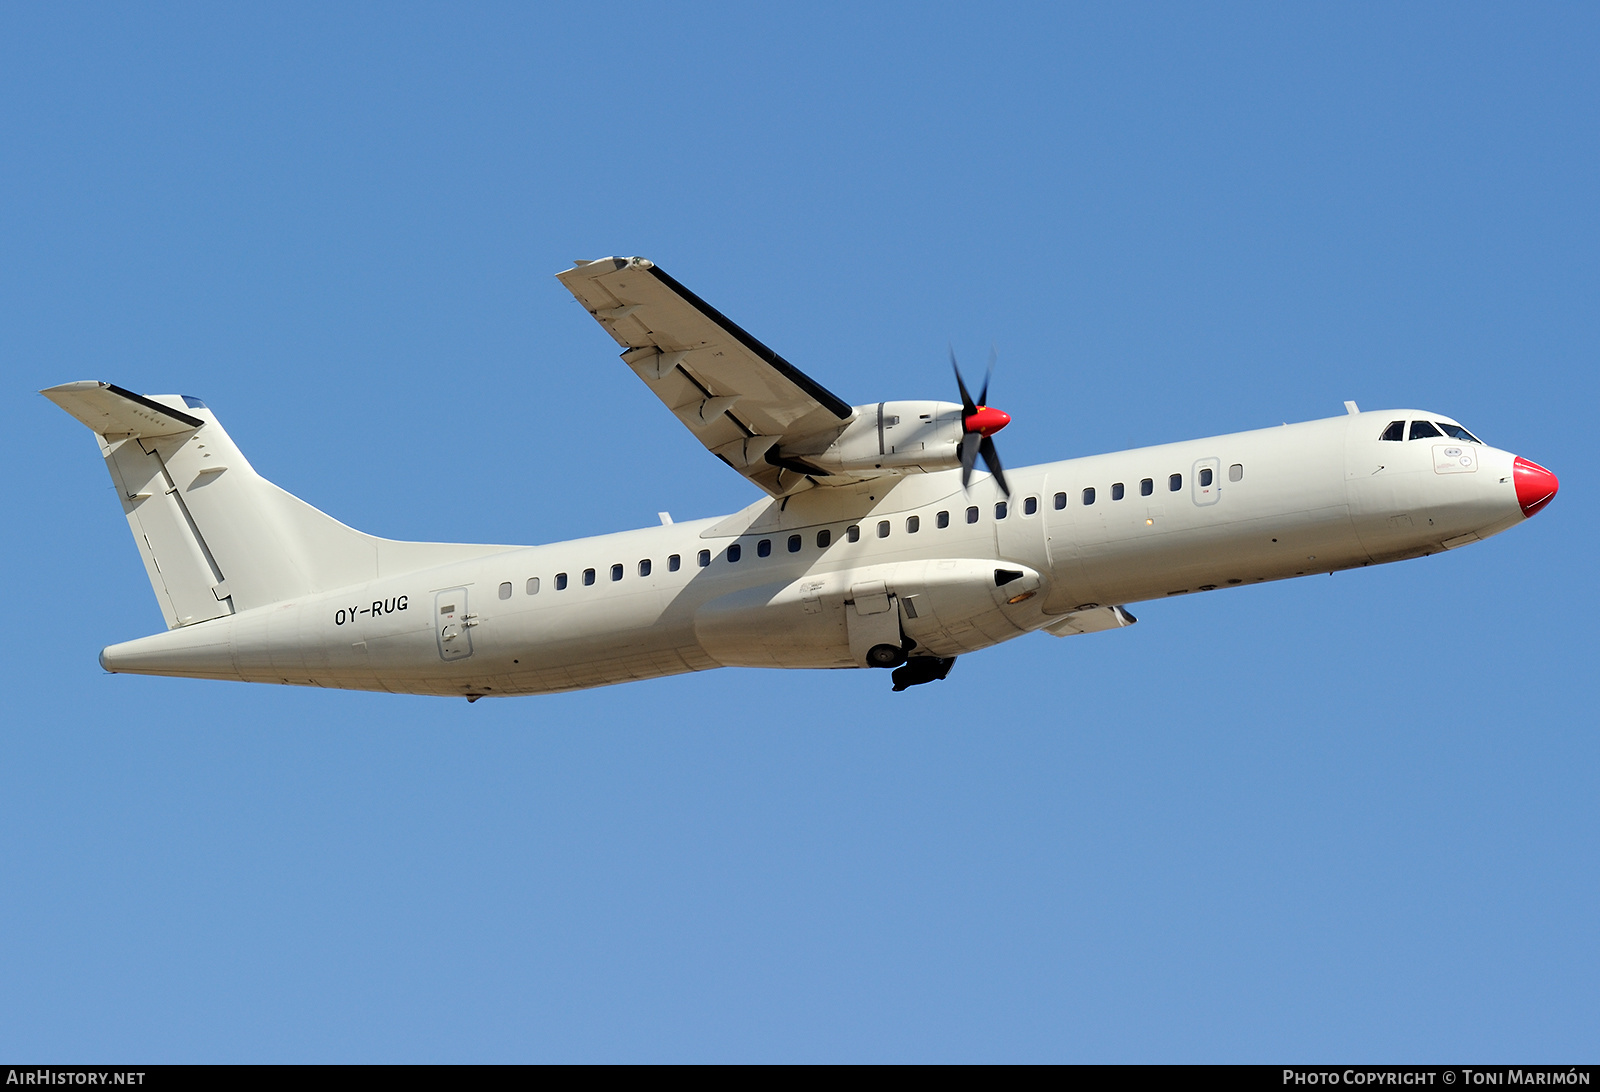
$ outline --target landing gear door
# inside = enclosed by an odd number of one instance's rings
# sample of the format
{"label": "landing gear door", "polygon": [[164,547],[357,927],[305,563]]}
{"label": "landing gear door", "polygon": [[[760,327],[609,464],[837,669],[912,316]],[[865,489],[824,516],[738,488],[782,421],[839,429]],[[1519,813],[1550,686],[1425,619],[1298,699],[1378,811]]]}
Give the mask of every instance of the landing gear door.
{"label": "landing gear door", "polygon": [[903,637],[896,597],[890,594],[884,581],[876,580],[854,584],[851,589],[851,597],[846,604],[847,633],[852,658],[858,666],[877,667],[894,667],[904,662]]}
{"label": "landing gear door", "polygon": [[436,593],[435,608],[435,626],[440,657],[446,662],[469,658],[472,654],[471,628],[476,622],[476,617],[468,612],[468,599],[467,588],[462,587]]}
{"label": "landing gear door", "polygon": [[1220,472],[1220,460],[1215,458],[1206,458],[1195,462],[1192,469],[1192,486],[1194,503],[1198,506],[1206,506],[1216,503],[1220,496],[1221,487]]}

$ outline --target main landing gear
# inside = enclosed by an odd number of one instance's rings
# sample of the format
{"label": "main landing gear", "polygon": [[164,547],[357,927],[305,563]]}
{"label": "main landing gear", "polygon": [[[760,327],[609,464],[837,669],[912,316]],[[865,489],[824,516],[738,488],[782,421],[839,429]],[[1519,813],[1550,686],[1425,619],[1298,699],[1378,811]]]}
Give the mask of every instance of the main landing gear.
{"label": "main landing gear", "polygon": [[949,673],[955,662],[955,657],[943,658],[928,656],[918,656],[910,659],[892,672],[893,691],[899,692],[913,686],[944,679]]}
{"label": "main landing gear", "polygon": [[868,667],[892,669],[893,692],[900,692],[910,687],[946,678],[955,661],[955,657],[943,658],[928,655],[910,656],[918,642],[902,633],[902,644],[898,646],[887,643],[873,645],[866,654]]}

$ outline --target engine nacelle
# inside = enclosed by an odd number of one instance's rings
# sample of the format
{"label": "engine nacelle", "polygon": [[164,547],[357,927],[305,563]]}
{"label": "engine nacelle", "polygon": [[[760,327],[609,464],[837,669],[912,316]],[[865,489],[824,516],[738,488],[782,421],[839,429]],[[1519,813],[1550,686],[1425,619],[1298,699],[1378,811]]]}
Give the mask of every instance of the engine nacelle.
{"label": "engine nacelle", "polygon": [[827,473],[877,472],[904,473],[949,469],[960,465],[959,445],[964,431],[963,406],[955,403],[931,401],[894,401],[856,407],[853,421],[826,447],[803,443],[783,446],[777,453],[782,457],[802,461]]}

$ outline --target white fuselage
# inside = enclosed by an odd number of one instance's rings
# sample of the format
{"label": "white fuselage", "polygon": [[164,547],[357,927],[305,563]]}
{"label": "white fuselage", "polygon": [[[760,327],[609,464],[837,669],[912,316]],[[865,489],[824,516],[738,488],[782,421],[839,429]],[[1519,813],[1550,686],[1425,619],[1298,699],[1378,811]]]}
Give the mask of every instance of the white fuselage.
{"label": "white fuselage", "polygon": [[722,666],[861,667],[863,647],[895,628],[922,653],[948,658],[1038,630],[1102,607],[1410,558],[1475,541],[1522,521],[1509,452],[1455,440],[1380,441],[1385,421],[1443,416],[1412,411],[1366,413],[1008,470],[1009,499],[985,476],[963,491],[958,470],[910,475],[762,501],[732,516],[505,551],[250,609],[105,649],[101,663],[115,671],[461,696],[547,693]]}

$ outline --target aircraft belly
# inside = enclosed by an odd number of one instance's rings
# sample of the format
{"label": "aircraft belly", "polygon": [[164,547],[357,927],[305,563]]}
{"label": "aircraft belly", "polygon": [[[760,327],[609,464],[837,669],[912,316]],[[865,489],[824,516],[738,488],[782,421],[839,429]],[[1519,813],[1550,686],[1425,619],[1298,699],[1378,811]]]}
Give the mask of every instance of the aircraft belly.
{"label": "aircraft belly", "polygon": [[[833,668],[861,666],[851,647],[851,605],[864,613],[862,595],[883,595],[896,613],[900,636],[911,639],[913,650],[948,657],[986,648],[1046,624],[1036,595],[1043,582],[1036,569],[1008,559],[965,558],[899,561],[806,575],[789,583],[774,583],[729,593],[702,606],[696,613],[695,630],[705,654],[722,666]],[[1006,573],[1006,584],[997,584],[996,571]]]}
{"label": "aircraft belly", "polygon": [[702,656],[695,656],[692,649],[664,649],[659,651],[597,659],[524,677],[518,676],[507,680],[507,687],[515,693],[552,693],[654,678],[712,668],[719,666]]}
{"label": "aircraft belly", "polygon": [[447,665],[435,657],[425,681],[402,674],[386,680],[395,691],[452,694],[527,694],[552,693],[683,673],[718,666],[699,652],[682,608],[668,591],[647,588],[627,595],[518,602],[514,609],[501,608],[499,599],[481,609],[482,616],[474,630],[474,655]]}
{"label": "aircraft belly", "polygon": [[840,668],[853,667],[845,606],[849,587],[839,574],[822,574],[783,584],[769,584],[735,591],[712,600],[696,610],[694,628],[700,649],[720,666]]}

